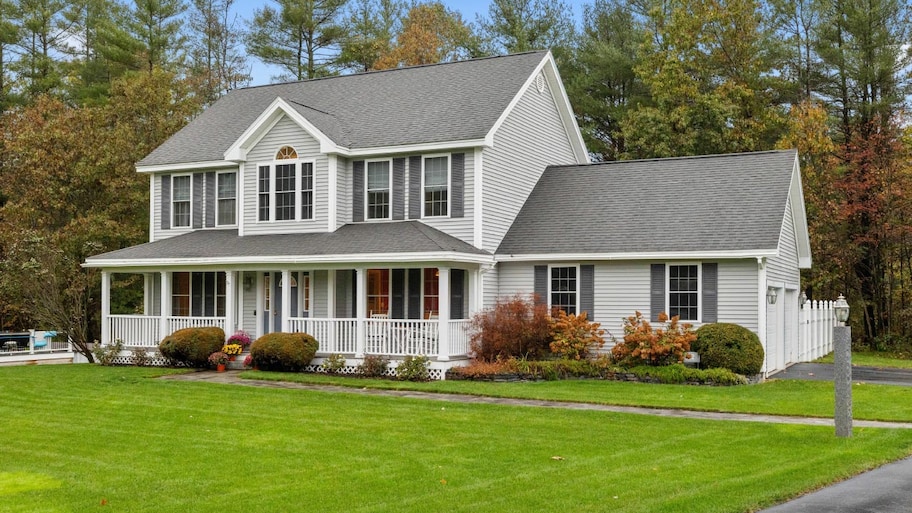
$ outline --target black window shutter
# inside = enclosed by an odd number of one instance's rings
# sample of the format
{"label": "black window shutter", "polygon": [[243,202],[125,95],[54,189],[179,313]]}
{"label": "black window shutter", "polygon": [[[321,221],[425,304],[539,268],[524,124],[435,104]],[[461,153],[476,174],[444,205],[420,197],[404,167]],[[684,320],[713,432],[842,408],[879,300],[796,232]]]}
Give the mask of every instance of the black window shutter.
{"label": "black window shutter", "polygon": [[464,319],[465,275],[465,270],[461,269],[451,269],[450,278],[450,319]]}
{"label": "black window shutter", "polygon": [[397,220],[401,220],[405,219],[405,158],[394,158],[392,169],[392,219]]}
{"label": "black window shutter", "polygon": [[464,217],[464,201],[465,179],[465,153],[455,153],[450,157],[452,158],[451,175],[451,197],[450,214],[452,218],[460,218]]}
{"label": "black window shutter", "polygon": [[202,228],[203,224],[202,210],[203,208],[203,179],[204,177],[202,173],[197,173],[193,175],[192,216],[192,228],[195,229]]}
{"label": "black window shutter", "polygon": [[718,322],[718,263],[702,263],[702,299],[703,303],[702,308],[702,323],[713,323]]}
{"label": "black window shutter", "polygon": [[534,268],[534,292],[536,296],[536,304],[549,304],[550,302],[548,296],[548,266],[544,265],[536,265]]}
{"label": "black window shutter", "polygon": [[354,317],[355,316],[348,311],[346,300],[347,293],[346,290],[351,288],[346,282],[346,278],[351,276],[350,271],[346,270],[330,270],[329,272],[336,272],[336,279],[335,316],[338,318]]}
{"label": "black window shutter", "polygon": [[203,316],[204,312],[203,308],[204,304],[204,291],[203,278],[205,273],[199,272],[191,272],[191,316]]}
{"label": "black window shutter", "polygon": [[171,225],[171,174],[161,175],[161,229],[166,230],[170,229]]}
{"label": "black window shutter", "polygon": [[[358,281],[357,270],[354,269],[350,271],[351,293],[351,312],[352,312],[350,317],[354,318],[358,318]],[[359,292],[366,295],[366,290]]]}
{"label": "black window shutter", "polygon": [[405,269],[392,269],[391,310],[391,317],[395,319],[401,319],[405,318]]}
{"label": "black window shutter", "polygon": [[352,203],[352,218],[353,222],[359,222],[364,221],[365,193],[365,161],[353,161],[353,180]]}
{"label": "black window shutter", "polygon": [[659,314],[666,311],[665,300],[665,264],[651,264],[650,295],[650,320],[654,322],[658,320]]}
{"label": "black window shutter", "polygon": [[422,269],[416,268],[410,268],[408,271],[408,319],[422,319],[421,287],[422,275]]}
{"label": "black window shutter", "polygon": [[594,265],[580,265],[580,288],[579,286],[580,296],[579,301],[580,313],[587,312],[589,320],[594,320]]}
{"label": "black window shutter", "polygon": [[215,227],[216,200],[216,172],[208,172],[205,176],[205,227]]}
{"label": "black window shutter", "polygon": [[421,156],[411,156],[409,159],[409,219],[420,219],[422,211],[421,176]]}

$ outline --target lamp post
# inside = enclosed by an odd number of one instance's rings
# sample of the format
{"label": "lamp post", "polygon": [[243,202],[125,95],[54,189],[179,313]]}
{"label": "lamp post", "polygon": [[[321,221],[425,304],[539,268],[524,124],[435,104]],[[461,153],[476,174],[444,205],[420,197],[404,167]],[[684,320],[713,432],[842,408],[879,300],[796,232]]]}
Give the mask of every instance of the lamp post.
{"label": "lamp post", "polygon": [[837,437],[852,437],[852,393],[851,384],[852,380],[851,357],[851,329],[847,324],[849,316],[849,306],[844,296],[840,294],[834,305],[834,309],[837,322],[833,332],[834,350],[835,428]]}

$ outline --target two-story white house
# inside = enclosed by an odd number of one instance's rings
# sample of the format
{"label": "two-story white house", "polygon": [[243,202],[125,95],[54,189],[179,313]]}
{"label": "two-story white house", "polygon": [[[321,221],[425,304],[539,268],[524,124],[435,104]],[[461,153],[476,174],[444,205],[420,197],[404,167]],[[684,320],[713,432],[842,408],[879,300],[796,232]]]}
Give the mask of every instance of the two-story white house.
{"label": "two-story white house", "polygon": [[[84,265],[102,269],[102,344],[119,338],[128,346],[154,346],[169,333],[187,326],[218,325],[229,334],[241,328],[256,336],[275,331],[305,331],[319,340],[319,355],[342,353],[354,364],[366,354],[431,356],[433,373],[465,360],[469,352],[467,319],[500,296],[535,292],[552,307],[587,312],[619,335],[620,318],[635,311],[673,310],[692,322],[742,321],[766,340],[768,319],[765,298],[769,286],[777,286],[797,309],[798,268],[811,264],[797,160],[794,151],[716,157],[708,167],[698,159],[654,160],[635,168],[588,165],[587,152],[550,52],[528,53],[232,90],[136,165],[138,172],[150,176],[150,243],[90,257]],[[146,300],[141,315],[115,315],[110,312],[111,275],[115,273],[143,274]],[[704,167],[732,176],[730,191],[743,192],[724,216],[712,208],[715,176]],[[617,201],[630,187],[655,191],[655,208],[641,208],[641,201]],[[694,194],[696,206],[683,218],[669,201],[677,194]],[[767,260],[786,260],[784,277],[768,284]],[[757,223],[763,225],[726,247],[729,232]],[[635,244],[619,245],[614,233],[636,232]],[[691,183],[677,172],[695,169],[703,173]],[[743,203],[743,197],[761,198],[758,212]],[[722,237],[709,237],[706,231],[725,225]],[[746,183],[738,177],[743,167],[756,180]],[[692,245],[675,248],[676,233]],[[660,247],[648,242],[658,237],[669,243]],[[662,226],[665,218],[681,222]]]}

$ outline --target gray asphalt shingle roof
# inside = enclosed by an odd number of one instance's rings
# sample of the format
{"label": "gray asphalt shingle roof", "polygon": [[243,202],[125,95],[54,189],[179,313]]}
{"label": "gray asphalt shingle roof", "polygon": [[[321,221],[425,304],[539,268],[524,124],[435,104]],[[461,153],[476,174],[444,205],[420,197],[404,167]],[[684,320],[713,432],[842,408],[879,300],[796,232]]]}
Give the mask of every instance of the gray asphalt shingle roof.
{"label": "gray asphalt shingle roof", "polygon": [[444,252],[489,256],[491,254],[417,221],[346,224],[333,233],[254,235],[238,236],[237,230],[198,230],[181,235],[93,256],[87,259],[87,264],[96,265],[114,261],[146,261],[152,259],[193,259],[295,257],[303,258],[330,255],[364,255],[367,259],[373,254],[437,253]]}
{"label": "gray asphalt shingle roof", "polygon": [[222,160],[226,151],[277,97],[281,97],[337,144],[351,149],[478,139],[485,137],[547,52],[531,52],[520,54],[317,79],[306,81],[238,89],[227,94],[136,165],[150,166]]}
{"label": "gray asphalt shingle roof", "polygon": [[496,255],[528,255],[552,253],[594,253],[611,254],[664,252],[776,250],[786,207],[796,152],[790,150],[724,155],[631,161],[572,166],[552,166],[546,170],[497,250]]}

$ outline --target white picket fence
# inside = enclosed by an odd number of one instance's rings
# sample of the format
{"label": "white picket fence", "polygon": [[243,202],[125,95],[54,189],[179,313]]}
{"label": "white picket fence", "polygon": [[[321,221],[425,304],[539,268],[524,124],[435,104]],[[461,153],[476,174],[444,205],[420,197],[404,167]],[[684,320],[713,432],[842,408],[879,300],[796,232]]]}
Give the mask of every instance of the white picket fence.
{"label": "white picket fence", "polygon": [[809,362],[828,354],[833,351],[833,327],[837,324],[834,307],[834,301],[807,301],[800,306],[799,317],[799,337],[798,362]]}

